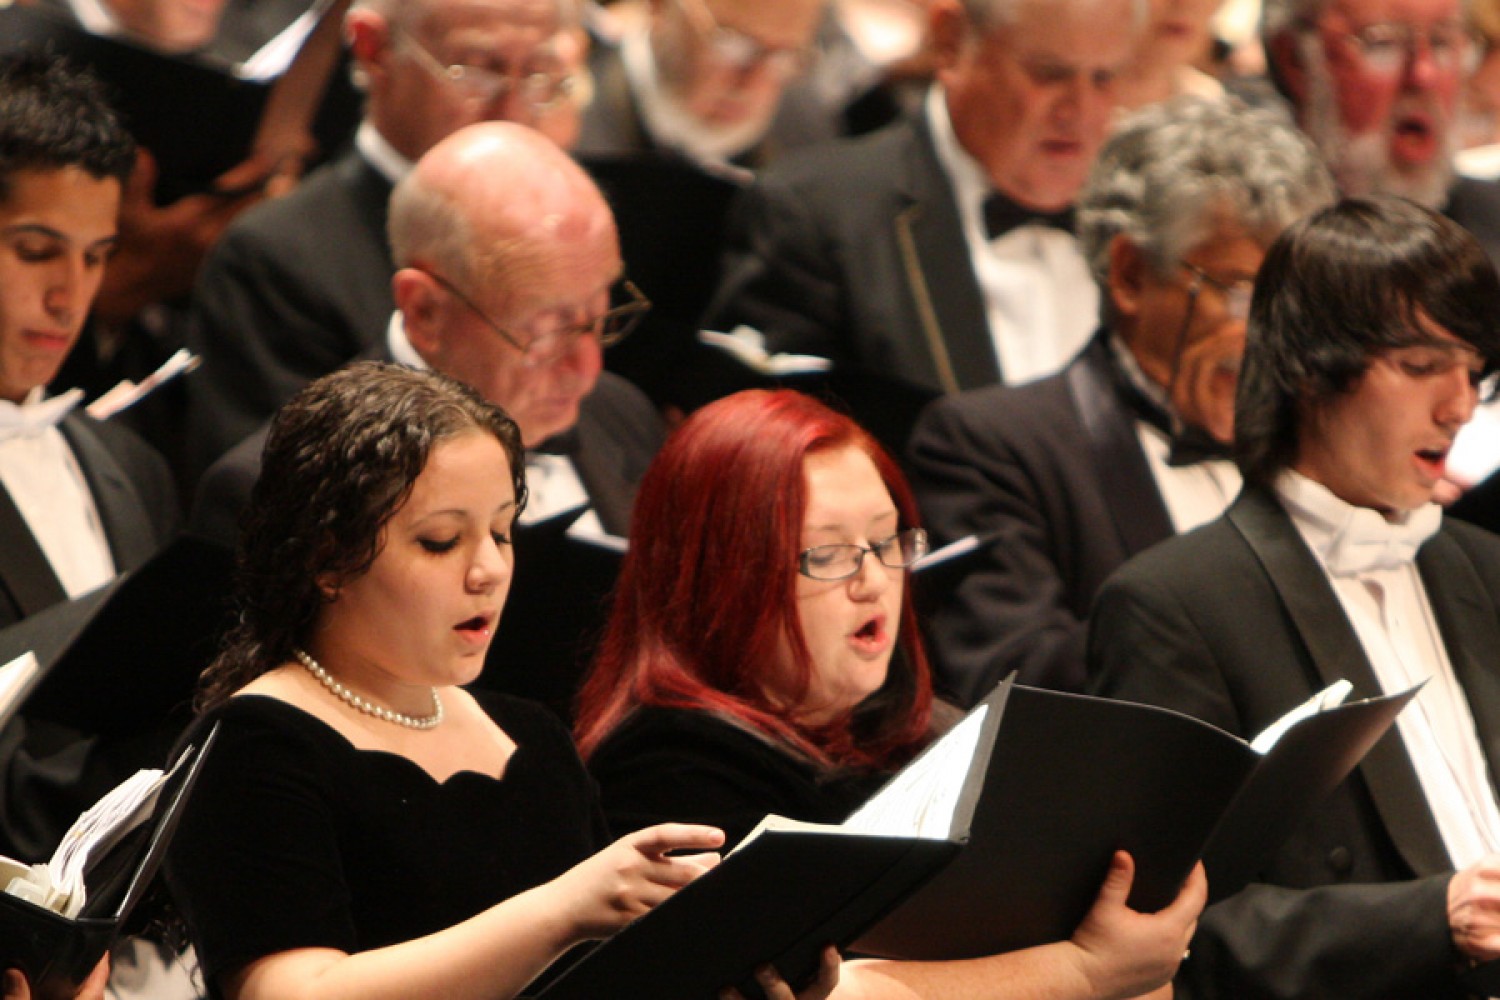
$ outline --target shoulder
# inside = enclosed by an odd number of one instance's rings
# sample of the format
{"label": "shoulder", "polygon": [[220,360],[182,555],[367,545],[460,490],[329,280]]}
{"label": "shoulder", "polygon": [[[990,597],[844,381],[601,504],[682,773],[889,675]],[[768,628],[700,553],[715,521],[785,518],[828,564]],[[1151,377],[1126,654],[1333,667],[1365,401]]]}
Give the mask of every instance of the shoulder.
{"label": "shoulder", "polygon": [[913,435],[913,442],[930,437],[968,439],[975,442],[1022,437],[1039,434],[1053,436],[1059,430],[1059,419],[1077,418],[1064,376],[1057,374],[1020,386],[994,385],[940,397],[925,408],[920,416]]}
{"label": "shoulder", "polygon": [[927,143],[921,125],[913,118],[906,118],[867,135],[830,140],[788,153],[760,175],[746,193],[746,202],[794,200],[827,212],[844,209],[857,214],[883,202],[882,195],[900,186],[912,168],[912,157]]}
{"label": "shoulder", "polygon": [[769,738],[706,711],[649,706],[637,709],[600,744],[589,760],[589,768],[606,788],[616,781],[676,782],[692,775],[730,784],[813,781],[816,767],[772,742]]}
{"label": "shoulder", "polygon": [[102,472],[97,463],[107,464],[112,460],[134,487],[149,517],[168,530],[174,527],[180,512],[170,469],[161,454],[151,445],[129,428],[107,421],[96,420],[85,413],[75,411],[64,420],[61,426],[76,457],[86,473],[95,474]]}
{"label": "shoulder", "polygon": [[1238,586],[1224,586],[1227,580],[1236,580],[1241,587],[1249,581],[1245,575],[1256,561],[1241,532],[1226,516],[1222,516],[1186,533],[1168,538],[1130,558],[1105,584],[1106,591],[1158,589],[1175,593],[1206,597],[1216,594],[1233,595]]}
{"label": "shoulder", "polygon": [[592,423],[605,435],[621,435],[631,438],[651,437],[659,441],[665,431],[660,415],[648,397],[636,386],[624,378],[609,371],[603,371],[594,388],[580,403],[580,424]]}
{"label": "shoulder", "polygon": [[570,733],[556,714],[538,702],[490,690],[476,689],[467,691],[484,713],[520,747],[534,749],[545,753],[549,757],[560,757],[582,768]]}
{"label": "shoulder", "polygon": [[362,162],[357,154],[352,153],[317,169],[287,195],[261,203],[244,212],[231,223],[210,259],[254,247],[273,247],[316,246],[327,252],[330,225],[346,231],[351,221],[359,220],[365,227],[372,212],[384,217],[384,199],[388,197],[392,185]]}

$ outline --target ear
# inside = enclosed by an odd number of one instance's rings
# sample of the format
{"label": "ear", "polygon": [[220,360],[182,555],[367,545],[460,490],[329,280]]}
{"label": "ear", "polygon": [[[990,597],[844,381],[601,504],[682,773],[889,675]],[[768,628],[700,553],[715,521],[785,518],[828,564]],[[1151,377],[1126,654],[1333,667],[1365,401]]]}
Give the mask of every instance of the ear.
{"label": "ear", "polygon": [[442,346],[445,312],[442,307],[442,291],[430,274],[416,268],[408,267],[398,270],[392,279],[392,289],[397,309],[402,313],[404,329],[408,340],[417,352],[430,362]]}
{"label": "ear", "polygon": [[379,72],[384,57],[390,46],[390,25],[384,17],[373,10],[359,8],[352,11],[346,16],[344,28],[350,51],[360,70],[366,74]]}
{"label": "ear", "polygon": [[952,69],[959,63],[969,26],[969,21],[959,0],[930,0],[928,7],[928,45],[939,73]]}
{"label": "ear", "polygon": [[1274,76],[1278,78],[1293,104],[1300,107],[1306,99],[1307,89],[1307,71],[1297,33],[1291,30],[1285,30],[1264,42],[1268,60],[1274,70]]}
{"label": "ear", "polygon": [[1108,292],[1115,312],[1122,317],[1134,318],[1139,313],[1141,292],[1144,284],[1148,265],[1144,255],[1130,239],[1121,233],[1112,238],[1109,248]]}

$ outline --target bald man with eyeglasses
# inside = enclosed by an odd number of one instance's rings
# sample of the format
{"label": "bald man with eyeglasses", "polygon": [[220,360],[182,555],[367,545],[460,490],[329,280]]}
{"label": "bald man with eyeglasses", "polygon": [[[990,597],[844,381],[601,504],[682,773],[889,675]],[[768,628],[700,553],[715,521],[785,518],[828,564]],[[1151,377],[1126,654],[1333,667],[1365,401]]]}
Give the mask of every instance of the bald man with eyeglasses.
{"label": "bald man with eyeglasses", "polygon": [[204,264],[193,293],[190,345],[204,361],[189,383],[188,458],[191,476],[260,426],[278,406],[305,384],[379,343],[394,305],[390,280],[395,269],[386,242],[387,203],[393,187],[431,147],[460,128],[480,121],[505,120],[532,127],[562,146],[575,140],[588,88],[583,62],[587,45],[574,0],[358,0],[344,24],[357,74],[368,98],[353,148],[308,179],[290,196],[261,206],[236,220]]}
{"label": "bald man with eyeglasses", "polygon": [[[566,720],[612,588],[638,482],[665,436],[661,419],[643,393],[603,368],[603,349],[630,334],[651,304],[625,275],[614,218],[597,186],[567,154],[535,131],[511,122],[468,125],[435,145],[391,194],[389,233],[395,269],[391,282],[394,307],[379,343],[363,356],[436,370],[467,384],[516,419],[526,450],[528,501],[514,536],[517,561],[513,587],[478,685],[541,700]],[[190,531],[232,544],[260,466],[265,427],[216,461],[203,478],[190,520]]]}

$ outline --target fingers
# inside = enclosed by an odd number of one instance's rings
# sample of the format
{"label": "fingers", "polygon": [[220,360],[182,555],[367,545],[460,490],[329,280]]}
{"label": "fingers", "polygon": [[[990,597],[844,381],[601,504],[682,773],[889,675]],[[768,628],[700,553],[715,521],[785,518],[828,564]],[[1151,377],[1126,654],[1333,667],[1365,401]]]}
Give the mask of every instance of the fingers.
{"label": "fingers", "polygon": [[717,828],[693,824],[669,824],[652,826],[621,839],[632,843],[638,851],[649,857],[662,857],[673,851],[711,851],[723,845],[725,835]]}
{"label": "fingers", "polygon": [[1134,871],[1134,861],[1126,851],[1116,850],[1112,856],[1109,868],[1097,898],[1098,904],[1123,905],[1128,896],[1133,883]]}
{"label": "fingers", "polygon": [[1189,875],[1177,897],[1168,908],[1168,912],[1196,915],[1201,912],[1206,903],[1208,886],[1206,872],[1203,865],[1200,861]]}

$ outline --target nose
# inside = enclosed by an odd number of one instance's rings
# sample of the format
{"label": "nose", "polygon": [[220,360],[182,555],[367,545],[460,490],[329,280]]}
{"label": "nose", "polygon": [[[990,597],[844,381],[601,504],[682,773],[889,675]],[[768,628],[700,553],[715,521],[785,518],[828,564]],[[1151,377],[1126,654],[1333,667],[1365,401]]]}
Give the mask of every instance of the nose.
{"label": "nose", "polygon": [[852,595],[858,599],[874,599],[882,595],[892,583],[892,575],[905,570],[894,570],[887,567],[881,562],[873,551],[866,551],[857,573],[850,578]]}
{"label": "nose", "polygon": [[1437,83],[1442,71],[1435,58],[1431,44],[1427,37],[1421,32],[1414,32],[1408,47],[1404,74],[1406,86],[1411,89],[1429,89]]}
{"label": "nose", "polygon": [[1470,421],[1477,406],[1478,392],[1472,382],[1472,376],[1466,365],[1457,365],[1449,380],[1445,380],[1435,415],[1436,420],[1440,426],[1455,431]]}
{"label": "nose", "polygon": [[50,318],[64,326],[71,326],[87,309],[90,296],[89,280],[83,261],[68,258],[58,262],[54,271],[49,277],[49,283],[44,296],[44,306]]}
{"label": "nose", "polygon": [[513,553],[509,545],[500,543],[487,536],[480,544],[468,568],[465,579],[466,586],[471,593],[484,594],[491,593],[509,578],[513,563]]}

